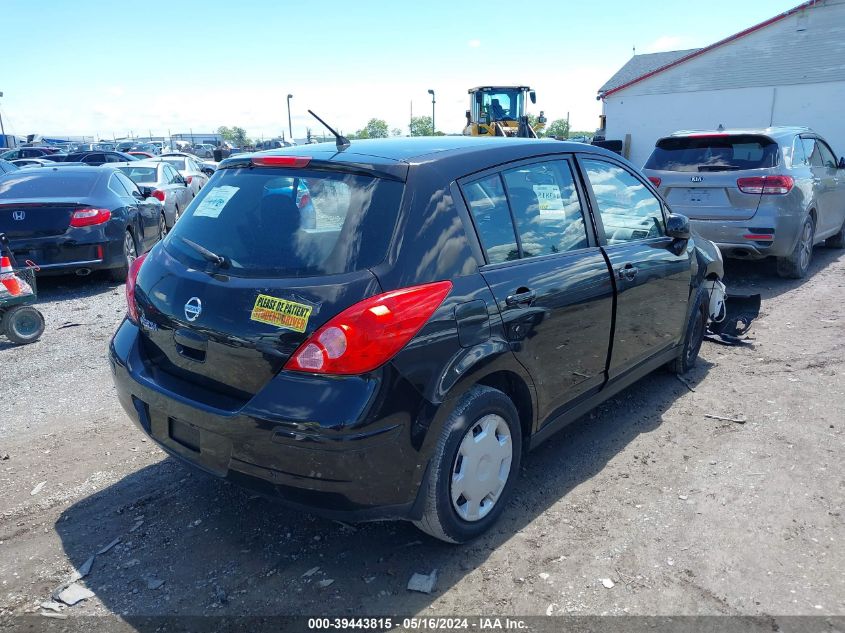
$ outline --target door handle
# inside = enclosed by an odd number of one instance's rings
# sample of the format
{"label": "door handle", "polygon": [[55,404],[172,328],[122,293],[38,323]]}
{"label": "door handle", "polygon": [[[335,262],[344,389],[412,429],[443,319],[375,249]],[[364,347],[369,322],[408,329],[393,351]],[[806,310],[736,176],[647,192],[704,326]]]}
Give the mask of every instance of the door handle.
{"label": "door handle", "polygon": [[515,306],[525,304],[530,304],[536,297],[536,292],[530,290],[526,291],[520,292],[507,296],[505,301],[507,306]]}
{"label": "door handle", "polygon": [[617,269],[617,277],[621,280],[633,281],[638,273],[638,268],[634,266],[630,263],[628,263],[623,266]]}

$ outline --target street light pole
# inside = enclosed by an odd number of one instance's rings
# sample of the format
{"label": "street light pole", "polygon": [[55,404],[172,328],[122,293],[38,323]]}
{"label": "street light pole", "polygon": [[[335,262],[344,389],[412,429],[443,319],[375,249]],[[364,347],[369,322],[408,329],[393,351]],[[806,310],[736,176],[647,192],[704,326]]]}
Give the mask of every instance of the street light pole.
{"label": "street light pole", "polygon": [[428,92],[432,97],[432,135],[434,135],[436,130],[435,123],[435,92],[433,89],[429,89]]}
{"label": "street light pole", "polygon": [[287,97],[287,105],[289,124],[289,132],[291,140],[292,142],[293,140],[292,127],[291,119],[290,104],[290,100],[293,96],[292,94],[288,94]]}
{"label": "street light pole", "polygon": [[[5,132],[2,121],[2,114],[0,114],[0,135],[3,135],[5,138]],[[4,97],[3,96],[3,92],[1,90],[0,92],[0,98]]]}

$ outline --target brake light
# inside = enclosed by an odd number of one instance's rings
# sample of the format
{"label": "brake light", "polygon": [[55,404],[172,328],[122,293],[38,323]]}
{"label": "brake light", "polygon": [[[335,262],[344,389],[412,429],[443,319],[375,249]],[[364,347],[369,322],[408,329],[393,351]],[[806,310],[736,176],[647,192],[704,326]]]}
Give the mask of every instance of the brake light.
{"label": "brake light", "polygon": [[656,188],[660,187],[662,180],[661,178],[653,176],[649,176],[648,178],[650,181],[654,186]]}
{"label": "brake light", "polygon": [[311,201],[310,195],[308,194],[303,194],[300,198],[298,205],[298,208],[301,209],[305,208]]}
{"label": "brake light", "polygon": [[99,209],[89,208],[87,209],[80,209],[73,212],[70,222],[70,226],[76,228],[102,224],[108,221],[112,215],[109,209]]}
{"label": "brake light", "polygon": [[165,202],[166,197],[166,193],[164,191],[160,190],[156,190],[152,191],[151,196],[157,199],[162,202]]}
{"label": "brake light", "polygon": [[377,295],[364,300],[346,309],[314,332],[297,350],[284,366],[287,370],[340,375],[361,374],[375,369],[390,360],[415,336],[441,304],[453,286],[449,280],[405,288]]}
{"label": "brake light", "polygon": [[778,176],[750,177],[746,177],[737,179],[737,186],[740,191],[744,193],[770,195],[781,195],[789,193],[794,185],[794,179],[790,176]]}
{"label": "brake light", "polygon": [[135,289],[138,274],[147,254],[145,253],[135,259],[130,265],[126,282],[125,290],[127,305],[127,311],[128,317],[133,323],[138,324],[139,320],[138,310],[135,295]]}
{"label": "brake light", "polygon": [[192,184],[193,176],[186,176],[185,178],[187,186],[188,185]]}
{"label": "brake light", "polygon": [[312,157],[292,156],[254,156],[251,160],[252,164],[257,166],[274,167],[305,168],[310,162]]}

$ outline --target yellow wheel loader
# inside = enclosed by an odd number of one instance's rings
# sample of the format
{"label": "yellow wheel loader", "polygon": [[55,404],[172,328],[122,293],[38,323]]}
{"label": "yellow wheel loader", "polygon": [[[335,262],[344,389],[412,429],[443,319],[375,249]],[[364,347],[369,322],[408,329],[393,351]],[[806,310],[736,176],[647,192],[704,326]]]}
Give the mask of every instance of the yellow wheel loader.
{"label": "yellow wheel loader", "polygon": [[530,126],[526,112],[526,99],[530,99],[531,103],[536,103],[536,92],[527,86],[479,86],[469,90],[470,100],[470,109],[466,111],[467,124],[462,134],[472,136],[501,136],[535,138],[545,125],[546,120],[541,110],[536,127]]}

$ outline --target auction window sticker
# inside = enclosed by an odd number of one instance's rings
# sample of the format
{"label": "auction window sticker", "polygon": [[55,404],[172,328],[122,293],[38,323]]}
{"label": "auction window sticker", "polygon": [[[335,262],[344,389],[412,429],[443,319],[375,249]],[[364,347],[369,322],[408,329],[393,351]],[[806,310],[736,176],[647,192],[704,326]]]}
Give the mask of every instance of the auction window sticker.
{"label": "auction window sticker", "polygon": [[541,215],[549,213],[558,213],[565,210],[561,191],[559,186],[555,184],[535,184],[533,187],[534,192],[538,199],[539,205],[539,211]]}
{"label": "auction window sticker", "polygon": [[212,189],[199,204],[193,213],[194,217],[204,217],[217,218],[234,195],[238,192],[240,188],[226,185],[227,186],[217,186]]}

